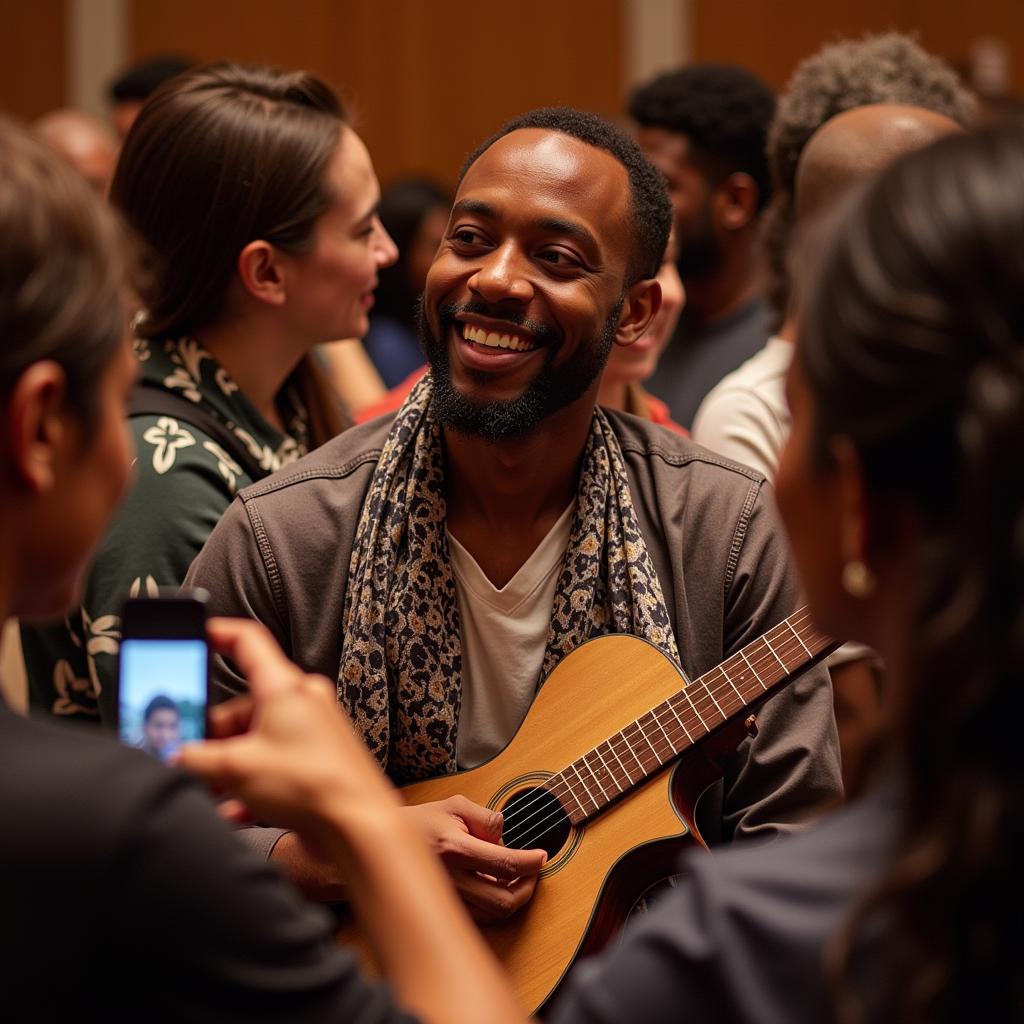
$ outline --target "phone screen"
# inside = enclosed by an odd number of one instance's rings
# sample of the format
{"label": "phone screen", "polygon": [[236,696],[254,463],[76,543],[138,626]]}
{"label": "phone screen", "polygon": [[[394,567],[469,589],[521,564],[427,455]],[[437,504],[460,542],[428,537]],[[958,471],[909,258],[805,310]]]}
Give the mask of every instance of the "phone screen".
{"label": "phone screen", "polygon": [[120,646],[119,732],[123,742],[164,760],[177,751],[183,742],[203,738],[206,708],[208,655],[206,642],[198,639],[124,638]]}

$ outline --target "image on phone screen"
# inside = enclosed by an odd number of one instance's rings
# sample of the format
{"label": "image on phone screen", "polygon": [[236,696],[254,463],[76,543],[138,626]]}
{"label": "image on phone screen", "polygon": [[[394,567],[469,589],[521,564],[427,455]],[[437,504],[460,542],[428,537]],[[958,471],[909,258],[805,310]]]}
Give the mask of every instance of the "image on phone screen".
{"label": "image on phone screen", "polygon": [[196,639],[126,639],[120,645],[119,731],[121,741],[164,760],[177,751],[183,742],[202,738],[204,730],[208,658],[206,642]]}

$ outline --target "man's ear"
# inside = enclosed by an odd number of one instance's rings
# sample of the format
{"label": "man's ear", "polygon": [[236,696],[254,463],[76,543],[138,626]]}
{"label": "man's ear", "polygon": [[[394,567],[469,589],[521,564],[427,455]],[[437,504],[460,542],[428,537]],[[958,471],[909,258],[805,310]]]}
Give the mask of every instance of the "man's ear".
{"label": "man's ear", "polygon": [[614,342],[623,347],[629,346],[644,335],[661,306],[662,294],[660,282],[653,278],[637,282],[627,290],[624,298]]}
{"label": "man's ear", "polygon": [[59,464],[68,457],[67,446],[75,442],[76,436],[70,425],[66,376],[61,366],[52,360],[36,362],[23,372],[10,392],[4,411],[4,423],[8,444],[8,466],[15,483],[36,494],[45,494],[52,490],[56,482]]}
{"label": "man's ear", "polygon": [[286,299],[285,276],[281,251],[266,241],[257,239],[247,244],[240,252],[237,263],[238,273],[243,286],[251,296],[261,302],[276,306],[283,305]]}
{"label": "man's ear", "polygon": [[714,209],[717,223],[726,231],[736,231],[746,227],[756,218],[759,199],[759,188],[751,176],[742,172],[737,172],[730,175],[718,185],[715,191]]}

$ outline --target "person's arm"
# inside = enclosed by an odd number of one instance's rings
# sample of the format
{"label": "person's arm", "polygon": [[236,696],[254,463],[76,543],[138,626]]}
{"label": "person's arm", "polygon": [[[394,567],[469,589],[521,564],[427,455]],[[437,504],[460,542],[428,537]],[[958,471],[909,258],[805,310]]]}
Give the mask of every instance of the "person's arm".
{"label": "person's arm", "polygon": [[395,793],[337,705],[328,680],[306,675],[284,657],[265,630],[253,623],[213,620],[210,624],[211,640],[248,677],[251,694],[215,710],[213,740],[183,748],[181,764],[240,801],[246,811],[294,828],[312,852],[323,859],[340,861],[352,883],[352,903],[377,957],[399,1000],[426,1020],[450,1023],[523,1020],[499,967],[460,904],[438,861],[431,855]]}
{"label": "person's arm", "polygon": [[[501,832],[491,812],[468,801],[457,799],[408,808],[405,813],[444,863],[475,917],[483,921],[499,920],[511,915],[531,897],[541,864],[539,851],[513,851],[499,845]],[[270,581],[285,571],[309,580],[287,557],[276,558],[264,533],[262,550],[245,504],[239,500],[229,508],[187,574],[186,585],[202,587],[209,592],[211,612],[252,619],[264,625],[287,656],[302,664],[304,657],[293,647],[291,623],[285,617],[283,588],[274,589]],[[310,850],[302,838],[279,828],[255,826],[242,829],[242,838],[257,854],[274,859],[307,896],[327,903],[346,899],[349,889],[343,863]],[[218,655],[212,659],[213,685],[218,699],[247,692],[248,682],[229,657]]]}
{"label": "person's arm", "polygon": [[706,448],[735,461],[751,467],[769,478],[774,476],[781,448],[785,440],[786,430],[769,404],[748,389],[729,388],[712,389],[698,410],[691,429],[691,438]]}
{"label": "person's arm", "polygon": [[[820,665],[797,678],[756,710],[757,736],[745,739],[734,753],[723,759],[725,788],[722,812],[723,838],[766,837],[804,826],[843,796],[832,694],[827,670]],[[762,484],[745,527],[733,577],[726,595],[724,638],[727,656],[765,633],[797,609],[802,604],[788,547],[768,486]]]}
{"label": "person's arm", "polygon": [[331,383],[348,409],[357,411],[383,398],[387,389],[376,368],[366,352],[361,339],[355,338],[323,344],[321,348]]}

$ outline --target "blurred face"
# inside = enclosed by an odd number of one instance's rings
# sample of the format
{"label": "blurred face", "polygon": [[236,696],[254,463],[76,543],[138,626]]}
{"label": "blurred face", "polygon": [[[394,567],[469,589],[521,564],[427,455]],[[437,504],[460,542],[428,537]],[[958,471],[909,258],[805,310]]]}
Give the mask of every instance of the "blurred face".
{"label": "blurred face", "polygon": [[798,358],[794,358],[787,377],[786,394],[792,417],[792,429],[781,454],[775,482],[776,499],[789,539],[808,604],[818,626],[836,637],[858,636],[858,628],[850,620],[850,600],[841,587],[842,560],[840,531],[842,506],[838,476],[832,467],[818,468],[814,459],[815,406]]}
{"label": "blurred face", "polygon": [[645,334],[628,346],[613,346],[604,373],[604,380],[622,383],[642,383],[653,374],[661,354],[673,333],[685,303],[685,290],[675,263],[676,249],[673,233],[656,279],[661,286],[662,304]]}
{"label": "blurred face", "polygon": [[714,188],[707,175],[693,163],[689,141],[685,135],[661,127],[648,126],[639,128],[637,139],[646,156],[664,176],[672,204],[678,252],[677,267],[683,279],[700,278],[715,272],[721,260],[721,244],[716,227],[713,202]]}
{"label": "blurred face", "polygon": [[168,752],[180,746],[180,719],[177,712],[169,708],[161,708],[152,712],[144,726],[144,736],[147,746],[161,752]]}
{"label": "blurred face", "polygon": [[422,292],[430,266],[444,237],[448,219],[448,211],[446,207],[437,207],[427,212],[422,221],[411,244],[407,257],[408,284],[411,291],[417,295]]}
{"label": "blurred face", "polygon": [[510,133],[486,150],[469,169],[460,187],[444,239],[428,274],[423,313],[424,340],[435,383],[435,401],[443,422],[458,430],[497,439],[525,434],[549,414],[576,401],[596,384],[617,330],[631,240],[628,181],[625,169],[609,154],[558,132],[528,128]]}
{"label": "blurred face", "polygon": [[378,283],[378,270],[395,262],[398,251],[377,216],[380,191],[368,152],[361,139],[349,127],[343,127],[341,141],[328,170],[329,185],[337,198],[333,206],[322,215],[314,228],[311,251],[301,256],[284,258],[295,267],[288,284],[287,306],[297,332],[312,343],[364,336],[368,329],[368,314],[373,304],[373,293]]}
{"label": "blurred face", "polygon": [[54,489],[39,498],[31,537],[26,536],[26,556],[30,561],[30,577],[20,594],[21,614],[32,616],[52,616],[62,614],[78,600],[87,564],[104,534],[129,482],[134,454],[125,416],[127,403],[136,379],[137,363],[126,340],[98,383],[96,423],[86,426],[71,408],[62,414],[66,422],[61,452],[54,462]]}

